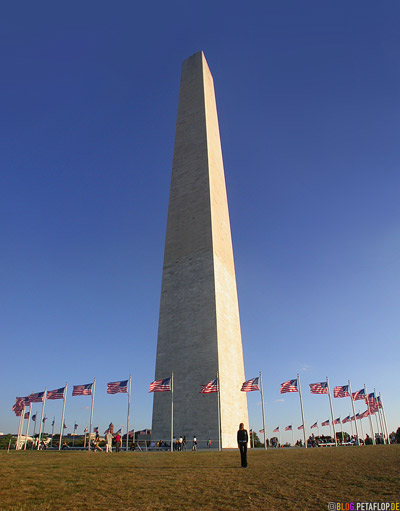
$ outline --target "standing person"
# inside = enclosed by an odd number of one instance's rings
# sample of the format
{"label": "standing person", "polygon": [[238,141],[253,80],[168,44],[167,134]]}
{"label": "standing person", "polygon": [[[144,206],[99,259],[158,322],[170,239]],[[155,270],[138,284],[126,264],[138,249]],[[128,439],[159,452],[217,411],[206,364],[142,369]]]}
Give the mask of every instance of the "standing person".
{"label": "standing person", "polygon": [[208,448],[211,448],[212,443],[210,438],[209,440],[208,438],[208,440],[207,444]]}
{"label": "standing person", "polygon": [[248,438],[248,434],[247,430],[244,429],[244,425],[245,424],[241,423],[239,425],[239,429],[237,433],[237,441],[241,456],[241,467],[246,469],[247,465],[247,450]]}
{"label": "standing person", "polygon": [[193,438],[192,452],[193,451],[197,451],[197,439],[195,435]]}
{"label": "standing person", "polygon": [[109,429],[106,435],[106,452],[112,452],[112,444],[113,436],[110,431]]}
{"label": "standing person", "polygon": [[120,452],[121,442],[121,436],[119,430],[116,434],[115,438],[116,446],[116,452]]}
{"label": "standing person", "polygon": [[181,451],[183,450],[183,439],[181,435],[179,438],[179,441],[178,450]]}
{"label": "standing person", "polygon": [[96,432],[94,442],[94,452],[96,452],[96,450],[102,451],[103,449],[99,446],[100,440],[99,434],[97,430]]}

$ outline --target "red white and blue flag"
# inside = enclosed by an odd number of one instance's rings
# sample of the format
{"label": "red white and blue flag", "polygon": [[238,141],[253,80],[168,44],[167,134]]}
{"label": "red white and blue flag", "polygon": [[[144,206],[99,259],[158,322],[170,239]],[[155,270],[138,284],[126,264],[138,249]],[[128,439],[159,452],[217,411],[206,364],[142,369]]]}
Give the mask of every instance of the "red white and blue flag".
{"label": "red white and blue flag", "polygon": [[46,399],[50,400],[63,399],[64,397],[65,387],[64,387],[62,388],[61,388],[49,391],[47,393]]}
{"label": "red white and blue flag", "polygon": [[92,395],[92,389],[93,383],[89,383],[91,384],[78,385],[74,385],[73,388],[72,396],[91,395]]}
{"label": "red white and blue flag", "polygon": [[110,394],[123,393],[127,393],[128,391],[127,387],[128,385],[128,380],[124,380],[124,381],[113,382],[107,383],[107,393]]}
{"label": "red white and blue flag", "polygon": [[29,411],[25,413],[24,418],[25,419],[29,419],[30,415],[30,412]]}
{"label": "red white and blue flag", "polygon": [[31,417],[32,421],[34,421],[35,423],[36,419],[37,414],[36,413]]}
{"label": "red white and blue flag", "polygon": [[343,386],[336,386],[334,389],[334,398],[350,397],[349,390],[349,385],[345,385]]}
{"label": "red white and blue flag", "polygon": [[201,385],[201,388],[200,393],[208,393],[217,392],[219,391],[218,378],[216,378],[208,383],[207,385]]}
{"label": "red white and blue flag", "polygon": [[375,396],[375,393],[372,393],[368,394],[368,401],[371,414],[372,413],[376,413],[378,410],[378,403]]}
{"label": "red white and blue flag", "polygon": [[38,392],[40,393],[35,393],[28,396],[28,399],[30,403],[36,403],[43,402],[44,394],[46,393],[42,392]]}
{"label": "red white and blue flag", "polygon": [[335,418],[334,422],[335,426],[337,424],[341,424],[341,420],[340,417],[336,419]]}
{"label": "red white and blue flag", "polygon": [[304,428],[304,426],[302,425],[298,427],[298,430],[303,430]]}
{"label": "red white and blue flag", "polygon": [[292,425],[287,426],[285,427],[285,431],[292,431]]}
{"label": "red white and blue flag", "polygon": [[258,391],[260,390],[259,385],[259,377],[255,377],[257,378],[254,378],[244,382],[242,385],[241,391],[245,392]]}
{"label": "red white and blue flag", "polygon": [[276,427],[273,431],[274,432],[279,432],[279,427],[280,426]]}
{"label": "red white and blue flag", "polygon": [[342,422],[343,424],[351,421],[351,418],[349,414],[347,417],[342,420]]}
{"label": "red white and blue flag", "polygon": [[153,381],[150,385],[149,388],[149,392],[166,392],[171,391],[171,377],[165,379]]}
{"label": "red white and blue flag", "polygon": [[258,433],[263,434],[264,433],[264,429],[262,429],[258,431],[260,432]]}
{"label": "red white and blue flag", "polygon": [[365,393],[365,389],[362,389],[356,392],[352,393],[353,400],[365,400],[366,398]]}
{"label": "red white and blue flag", "polygon": [[367,408],[364,412],[359,415],[359,419],[362,419],[368,417],[369,415],[368,409]]}
{"label": "red white and blue flag", "polygon": [[315,422],[311,427],[310,429],[312,429],[318,426],[317,422]]}
{"label": "red white and blue flag", "polygon": [[331,423],[329,422],[331,421],[327,420],[323,422],[322,421],[321,426],[327,426]]}
{"label": "red white and blue flag", "polygon": [[88,431],[88,428],[86,427],[85,426],[84,433],[85,435]]}
{"label": "red white and blue flag", "polygon": [[310,388],[310,392],[313,394],[327,394],[328,392],[328,386],[327,382],[321,382],[317,383],[309,384]]}
{"label": "red white and blue flag", "polygon": [[379,396],[378,395],[377,400],[378,408],[381,409],[382,407],[381,397]]}
{"label": "red white and blue flag", "polygon": [[294,380],[289,380],[281,384],[280,391],[281,394],[291,392],[298,392],[297,381],[297,379],[292,379]]}

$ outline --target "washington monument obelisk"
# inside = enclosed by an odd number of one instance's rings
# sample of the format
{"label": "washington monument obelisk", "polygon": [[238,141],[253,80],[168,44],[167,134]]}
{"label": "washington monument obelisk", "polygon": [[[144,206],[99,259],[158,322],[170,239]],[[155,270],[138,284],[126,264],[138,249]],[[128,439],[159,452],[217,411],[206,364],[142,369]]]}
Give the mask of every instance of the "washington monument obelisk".
{"label": "washington monument obelisk", "polygon": [[[202,447],[210,438],[214,447],[218,447],[218,393],[200,394],[200,387],[219,376],[221,423],[221,447],[237,447],[236,434],[240,421],[248,428],[247,394],[239,390],[245,379],[235,272],[222,156],[213,79],[202,51],[183,61],[180,88],[164,257],[155,379],[165,379],[174,373],[174,436],[185,435],[190,446],[194,434]],[[171,403],[168,393],[154,393],[152,440],[170,440],[171,424]]]}

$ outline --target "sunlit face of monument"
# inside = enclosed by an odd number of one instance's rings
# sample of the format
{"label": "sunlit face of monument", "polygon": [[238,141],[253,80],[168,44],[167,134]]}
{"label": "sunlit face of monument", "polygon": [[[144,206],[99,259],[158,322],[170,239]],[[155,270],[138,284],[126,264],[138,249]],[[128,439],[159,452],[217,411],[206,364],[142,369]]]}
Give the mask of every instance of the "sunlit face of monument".
{"label": "sunlit face of monument", "polygon": [[[219,376],[221,436],[222,447],[235,447],[238,423],[243,422],[248,428],[247,395],[239,390],[245,378],[235,273],[225,181],[213,80],[203,53],[199,52],[183,62],[180,89],[168,214],[162,282],[155,380],[167,378],[174,372],[174,436],[185,435],[188,440],[196,436],[200,446],[209,439],[218,446],[218,393],[202,394],[199,388]],[[171,401],[168,393],[154,393],[152,436],[153,440],[169,440],[171,431]]]}

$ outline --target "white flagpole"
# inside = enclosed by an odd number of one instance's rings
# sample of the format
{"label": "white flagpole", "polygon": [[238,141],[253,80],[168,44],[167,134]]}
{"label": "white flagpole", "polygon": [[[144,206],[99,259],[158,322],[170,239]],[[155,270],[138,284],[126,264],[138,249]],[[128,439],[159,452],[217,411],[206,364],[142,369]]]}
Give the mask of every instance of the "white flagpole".
{"label": "white flagpole", "polygon": [[52,426],[52,431],[51,446],[53,445],[54,428],[55,424],[55,417],[53,417]]}
{"label": "white flagpole", "polygon": [[281,434],[280,425],[279,428],[279,445],[281,448]]}
{"label": "white flagpole", "polygon": [[23,409],[21,414],[20,417],[17,436],[16,450],[19,450],[20,448],[20,439],[23,426],[23,424],[25,413],[25,402],[23,405]]}
{"label": "white flagpole", "polygon": [[173,382],[173,372],[171,372],[171,440],[170,451],[173,452],[173,447],[174,449],[173,442],[173,429],[174,424],[173,417],[173,393],[174,389]]}
{"label": "white flagpole", "polygon": [[27,440],[28,435],[29,431],[30,422],[32,410],[32,405],[30,402],[30,409],[29,413],[27,426],[26,433],[25,437],[24,450],[26,450]]}
{"label": "white flagpole", "polygon": [[356,438],[356,445],[359,445],[359,437],[357,423],[355,409],[353,396],[351,386],[350,380],[348,380],[349,391],[351,400],[353,413],[355,420]]}
{"label": "white flagpole", "polygon": [[67,381],[64,390],[64,394],[63,405],[61,423],[60,433],[59,442],[59,451],[61,450],[63,433],[64,425],[64,420],[65,410],[67,391],[68,383]]}
{"label": "white flagpole", "polygon": [[360,417],[360,421],[361,433],[362,438],[364,438],[363,428],[362,424],[362,420]]}
{"label": "white flagpole", "polygon": [[293,425],[292,428],[292,447],[294,447],[294,438]]}
{"label": "white flagpole", "polygon": [[369,403],[368,395],[365,383],[364,386],[364,388],[365,396],[367,404],[369,415],[370,429],[372,437],[373,443],[373,445],[376,445],[375,436],[373,428],[373,424],[372,421],[370,408]]}
{"label": "white flagpole", "polygon": [[130,411],[131,391],[131,375],[130,373],[129,380],[128,398],[128,402],[127,421],[127,429],[126,448],[127,453],[129,450],[129,427]]}
{"label": "white flagpole", "polygon": [[381,411],[379,405],[379,401],[376,393],[376,389],[374,387],[374,393],[375,399],[377,406],[377,418],[378,416],[377,423],[379,418],[379,425],[383,441],[385,443],[384,438],[385,440],[385,434],[382,421],[381,415]]}
{"label": "white flagpole", "polygon": [[332,426],[333,430],[335,445],[337,447],[336,428],[335,428],[333,408],[331,395],[330,390],[329,381],[328,377],[326,377],[327,387],[328,387],[328,391],[330,406],[332,422]]}
{"label": "white flagpole", "polygon": [[33,440],[31,448],[31,450],[33,450],[35,439],[36,429],[37,417],[37,413],[36,411],[34,425]]}
{"label": "white flagpole", "polygon": [[43,420],[43,416],[44,412],[45,404],[47,393],[47,386],[44,391],[43,399],[42,404],[42,408],[40,424],[39,431],[39,435],[37,449],[38,451],[40,447],[42,428]]}
{"label": "white flagpole", "polygon": [[341,431],[342,443],[343,445],[345,441],[344,439],[343,432],[343,426],[342,421],[340,416]]}
{"label": "white flagpole", "polygon": [[351,419],[351,412],[350,414],[350,424],[351,432],[351,436],[353,436],[353,426],[352,422],[353,422]]}
{"label": "white flagpole", "polygon": [[260,390],[261,394],[262,412],[263,426],[264,434],[264,448],[267,449],[267,439],[265,421],[265,415],[264,398],[263,393],[262,374],[260,370],[259,374],[260,380]]}
{"label": "white flagpole", "polygon": [[302,419],[303,427],[304,444],[305,448],[307,448],[306,431],[306,426],[304,416],[303,404],[301,388],[300,380],[300,376],[298,372],[297,376],[299,388],[299,393],[301,408]]}
{"label": "white flagpole", "polygon": [[218,395],[218,437],[219,435],[218,442],[218,446],[219,444],[218,450],[220,451],[222,450],[221,443],[221,419],[220,400],[220,386],[219,377],[219,373],[217,370],[217,375]]}
{"label": "white flagpole", "polygon": [[383,402],[382,398],[381,393],[379,393],[381,408],[382,406],[382,413],[384,421],[386,432],[387,439],[387,443],[390,444],[389,430],[387,425],[386,416],[383,404]]}
{"label": "white flagpole", "polygon": [[90,417],[89,436],[88,449],[90,452],[90,443],[92,427],[93,414],[94,404],[95,388],[96,378],[94,378],[92,386],[92,400]]}

